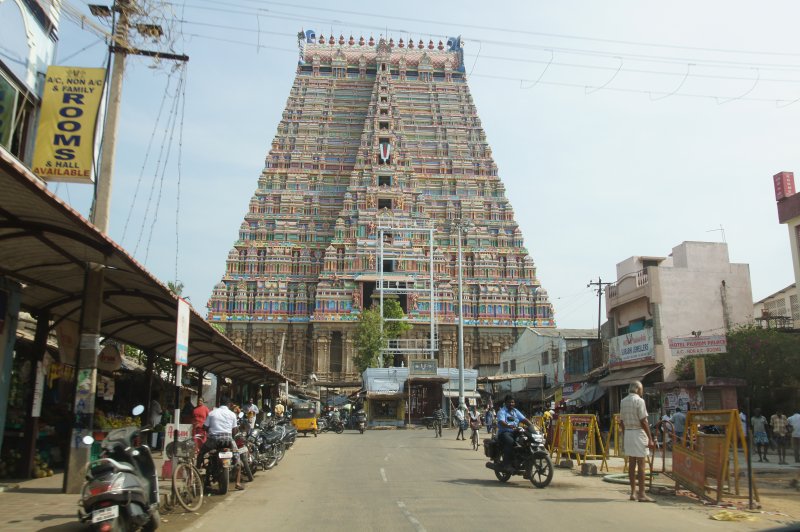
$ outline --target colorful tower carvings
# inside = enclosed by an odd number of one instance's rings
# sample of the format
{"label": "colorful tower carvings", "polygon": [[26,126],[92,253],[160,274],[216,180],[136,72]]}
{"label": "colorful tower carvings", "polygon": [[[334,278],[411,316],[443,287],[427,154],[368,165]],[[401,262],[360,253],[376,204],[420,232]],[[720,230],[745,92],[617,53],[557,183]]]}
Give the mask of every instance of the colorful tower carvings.
{"label": "colorful tower carvings", "polygon": [[[457,269],[457,221],[468,225],[463,240],[465,366],[494,365],[524,327],[555,327],[551,303],[537,279],[533,260],[526,250],[469,91],[464,71],[462,43],[457,37],[445,43],[404,41],[324,37],[309,31],[299,35],[300,60],[287,105],[234,247],[228,255],[224,277],[215,287],[208,304],[208,320],[223,324],[234,341],[273,367],[283,346],[284,373],[301,380],[314,372],[321,380],[338,381],[356,378],[354,332],[359,312],[374,301],[378,252],[376,227],[387,222],[400,226],[432,225],[435,229],[434,300],[440,346],[439,367],[456,367]],[[384,277],[423,285],[430,278],[427,237],[412,232],[384,238],[384,249],[392,251],[393,260],[383,263]],[[400,296],[400,302],[415,326],[408,337],[424,339],[428,334],[430,296],[422,292]]]}

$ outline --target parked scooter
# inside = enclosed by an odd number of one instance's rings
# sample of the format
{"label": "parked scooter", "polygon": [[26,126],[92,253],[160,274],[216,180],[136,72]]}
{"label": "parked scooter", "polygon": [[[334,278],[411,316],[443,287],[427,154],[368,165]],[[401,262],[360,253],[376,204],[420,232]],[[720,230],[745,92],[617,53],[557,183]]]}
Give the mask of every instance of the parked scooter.
{"label": "parked scooter", "polygon": [[[112,430],[102,442],[102,456],[88,465],[79,503],[78,517],[80,521],[90,523],[93,530],[102,531],[133,531],[141,528],[146,531],[156,530],[160,525],[158,480],[154,463],[149,447],[141,443],[141,436],[152,431],[150,427],[141,428],[133,426]],[[133,416],[139,416],[145,408],[140,405],[133,409]],[[86,436],[83,441],[89,446],[95,441],[91,436]]]}

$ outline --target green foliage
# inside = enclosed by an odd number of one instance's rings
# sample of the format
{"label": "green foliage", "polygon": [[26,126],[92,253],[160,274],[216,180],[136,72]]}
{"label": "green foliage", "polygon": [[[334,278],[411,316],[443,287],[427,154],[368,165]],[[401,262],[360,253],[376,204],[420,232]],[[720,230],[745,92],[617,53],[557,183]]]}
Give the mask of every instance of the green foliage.
{"label": "green foliage", "polygon": [[[739,389],[739,399],[742,406],[744,398],[749,397],[753,408],[759,407],[766,412],[773,412],[775,408],[782,407],[787,411],[795,408],[794,401],[798,400],[797,391],[800,386],[800,336],[795,334],[774,329],[766,329],[746,325],[727,334],[727,353],[706,355],[706,374],[711,377],[731,377],[744,379],[748,382],[746,388]],[[679,379],[694,379],[693,358],[687,357],[679,362],[676,369]]]}
{"label": "green foliage", "polygon": [[[406,332],[412,328],[411,324],[405,321],[386,321],[384,324],[384,329],[387,339],[393,339],[401,337]],[[384,318],[391,319],[402,319],[406,317],[399,302],[394,299],[388,299],[384,301]]]}
{"label": "green foliage", "polygon": [[367,368],[372,367],[378,367],[378,363],[381,349],[385,343],[386,335],[385,331],[381,334],[381,318],[379,309],[375,307],[362,311],[360,315],[355,340],[357,351],[354,362],[360,374]]}
{"label": "green foliage", "polygon": [[173,281],[168,281],[167,285],[170,291],[174,293],[176,296],[181,297],[184,288],[184,284],[179,281],[171,282]]}
{"label": "green foliage", "polygon": [[[357,353],[353,361],[360,374],[368,367],[379,367],[380,351],[385,344],[387,340],[401,337],[406,332],[413,328],[410,323],[402,321],[386,321],[381,318],[379,309],[377,305],[361,312],[355,338]],[[403,319],[405,315],[398,301],[393,299],[386,299],[384,303],[384,318],[393,319]],[[391,364],[392,360],[385,360],[385,364]],[[381,321],[383,321],[383,330],[381,333]]]}

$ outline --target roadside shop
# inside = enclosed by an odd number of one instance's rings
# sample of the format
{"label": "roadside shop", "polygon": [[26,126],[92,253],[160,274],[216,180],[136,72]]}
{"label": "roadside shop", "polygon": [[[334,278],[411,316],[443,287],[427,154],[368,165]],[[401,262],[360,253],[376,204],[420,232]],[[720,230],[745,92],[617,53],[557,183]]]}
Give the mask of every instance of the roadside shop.
{"label": "roadside shop", "polygon": [[[80,467],[69,467],[76,452],[88,457],[88,451],[74,431],[91,432],[110,413],[126,416],[131,402],[147,405],[155,383],[163,374],[155,364],[160,360],[175,366],[178,298],[120,247],[52,193],[44,184],[16,159],[0,147],[0,244],[0,428],[2,437],[8,425],[24,425],[23,433],[29,435],[16,449],[29,475],[33,470],[38,435],[67,436],[68,457],[61,456],[70,470],[65,477],[65,490],[79,490],[82,477]],[[288,382],[284,376],[248,355],[190,308],[188,315],[189,343],[186,363],[197,370],[267,389],[267,395],[277,395],[277,384]],[[98,278],[100,327],[96,334],[84,334],[81,329],[86,303],[87,282],[97,270],[104,273]],[[144,366],[125,371],[114,354],[103,350],[116,343],[134,346],[144,354]],[[35,320],[33,339],[26,348],[17,348],[17,334],[20,311],[29,313]],[[99,366],[96,370],[78,363],[80,353],[93,353]],[[12,393],[11,378],[14,364],[23,364],[16,373],[27,377],[16,380],[18,388]],[[55,331],[59,349],[48,348],[48,340]],[[0,457],[12,450],[4,437]],[[173,388],[164,387],[161,392],[173,394],[179,400]],[[100,399],[95,402],[95,382]]]}

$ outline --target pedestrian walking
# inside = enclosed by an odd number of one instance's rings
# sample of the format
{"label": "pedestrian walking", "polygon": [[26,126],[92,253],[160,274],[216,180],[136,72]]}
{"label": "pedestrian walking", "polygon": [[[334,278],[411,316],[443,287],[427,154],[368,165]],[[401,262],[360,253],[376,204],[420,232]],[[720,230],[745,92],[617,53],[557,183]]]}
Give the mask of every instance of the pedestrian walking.
{"label": "pedestrian walking", "polygon": [[466,422],[463,405],[459,405],[455,412],[456,423],[458,427],[458,431],[456,439],[465,440],[464,431],[466,428],[467,423]]}
{"label": "pedestrian walking", "polygon": [[793,451],[795,463],[800,463],[800,409],[787,419],[790,426],[788,429],[791,433]]}
{"label": "pedestrian walking", "polygon": [[682,442],[685,429],[686,416],[681,407],[678,407],[672,417],[672,422],[675,435],[677,441]]}
{"label": "pedestrian walking", "polygon": [[434,420],[434,427],[435,437],[442,437],[442,424],[445,416],[443,410],[439,404],[433,414]]}
{"label": "pedestrian walking", "polygon": [[767,455],[769,446],[768,427],[769,425],[767,419],[761,413],[760,408],[756,408],[751,419],[751,425],[753,429],[753,441],[759,456],[758,462],[769,462]]}
{"label": "pedestrian walking", "polygon": [[496,426],[496,418],[494,410],[490,405],[487,405],[486,410],[484,416],[484,423],[486,427],[487,434],[494,434]]}
{"label": "pedestrian walking", "polygon": [[[648,422],[648,414],[643,397],[643,385],[638,380],[630,384],[628,396],[622,399],[620,406],[620,425],[624,432],[624,445],[625,453],[628,458],[629,480],[631,491],[629,500],[643,502],[655,502],[645,494],[645,461],[654,445]],[[638,476],[638,494],[636,484]]]}
{"label": "pedestrian walking", "polygon": [[786,453],[787,441],[790,436],[788,430],[789,422],[782,409],[778,408],[775,414],[772,415],[770,419],[770,424],[775,442],[779,461],[779,464],[786,465]]}

